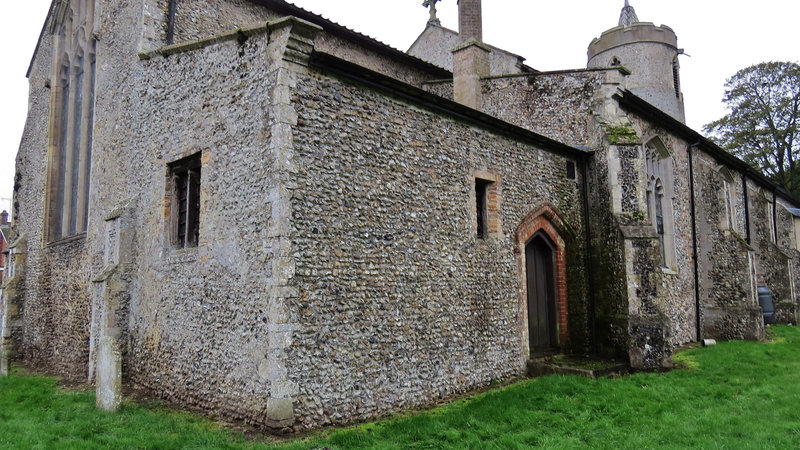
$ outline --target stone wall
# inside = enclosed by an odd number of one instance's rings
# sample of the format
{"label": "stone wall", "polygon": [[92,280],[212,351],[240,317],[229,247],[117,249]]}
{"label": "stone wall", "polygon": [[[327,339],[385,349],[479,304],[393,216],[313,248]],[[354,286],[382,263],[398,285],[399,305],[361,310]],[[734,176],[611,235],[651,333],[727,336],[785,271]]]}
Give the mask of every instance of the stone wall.
{"label": "stone wall", "polygon": [[[298,80],[296,108],[299,119],[294,141],[298,149],[298,187],[293,197],[293,222],[296,237],[297,261],[295,282],[301,294],[291,308],[302,328],[293,337],[289,371],[300,390],[298,410],[306,426],[370,417],[382,412],[413,406],[483,385],[523,370],[526,323],[522,323],[514,237],[516,228],[528,213],[550,201],[570,225],[566,252],[571,255],[567,287],[570,305],[570,326],[578,349],[586,347],[586,295],[583,266],[583,223],[580,181],[566,178],[566,158],[430,112],[324,74],[311,74]],[[473,232],[475,170],[496,174],[500,178],[502,238],[477,239]]]}
{"label": "stone wall", "polygon": [[[139,102],[119,124],[150,131],[128,135],[113,133],[107,138],[112,142],[126,138],[122,148],[137,149],[140,157],[135,165],[127,167],[137,186],[128,186],[137,200],[142,228],[137,232],[140,256],[131,293],[129,359],[126,364],[129,380],[173,401],[221,413],[227,416],[263,424],[271,388],[267,367],[275,272],[272,261],[283,252],[273,225],[281,204],[277,193],[281,180],[274,175],[278,156],[271,146],[276,57],[265,33],[241,42],[231,40],[186,53],[139,62],[140,74],[125,98]],[[167,165],[185,156],[200,153],[202,165],[199,247],[175,249],[170,238],[170,189]],[[115,156],[106,154],[99,167],[115,166]]]}
{"label": "stone wall", "polygon": [[545,73],[523,76],[490,78],[483,81],[484,104],[483,111],[489,114],[530,130],[571,145],[589,145],[596,137],[591,135],[597,131],[591,114],[595,94],[605,80],[605,71],[578,71],[574,72]]}
{"label": "stone wall", "polygon": [[[757,300],[754,258],[755,254],[740,232],[744,227],[740,220],[744,213],[744,201],[741,177],[735,172],[729,181],[719,169],[720,163],[702,152],[694,152],[696,221],[698,240],[698,270],[701,310],[702,338],[726,339],[764,339],[762,312],[758,305]],[[732,212],[732,221],[727,217]],[[730,191],[725,190],[726,182]]]}
{"label": "stone wall", "polygon": [[[178,7],[176,13],[175,42],[179,43],[208,37],[238,28],[257,25],[289,15],[280,4],[284,2],[264,2],[278,4],[276,9],[248,0],[183,0],[178,2]],[[382,44],[366,46],[343,37],[328,29],[318,35],[315,44],[315,50],[328,53],[383,74],[397,78],[411,84],[420,85],[423,81],[442,77],[439,73],[430,70],[401,63],[387,54]]]}
{"label": "stone wall", "polygon": [[[771,290],[778,323],[797,323],[797,303],[793,296],[793,282],[790,276],[790,255],[775,242],[775,235],[771,216],[772,193],[762,189],[751,182],[750,208],[751,244],[756,249],[756,266],[759,285],[764,285]],[[786,242],[792,238],[786,235],[791,234],[791,230],[778,230],[779,243],[781,238]],[[780,229],[792,221],[779,219]],[[781,208],[779,204],[777,218],[785,217],[781,214]]]}
{"label": "stone wall", "polygon": [[[693,263],[693,249],[691,219],[691,198],[688,161],[687,142],[648,121],[629,112],[628,116],[644,144],[657,136],[669,152],[672,160],[673,175],[672,186],[673,195],[672,202],[674,237],[674,265],[665,270],[657,269],[662,271],[658,285],[658,296],[662,311],[668,322],[669,341],[674,345],[679,345],[696,340],[696,327],[697,313],[695,305]],[[637,214],[647,218],[647,208],[644,202],[646,183],[644,161],[640,159],[636,164],[639,181],[629,194],[623,190],[623,197],[637,203]],[[673,245],[673,241],[666,244]],[[623,185],[625,180],[620,180]]]}
{"label": "stone wall", "polygon": [[[458,33],[438,25],[428,24],[425,29],[409,49],[407,53],[453,72],[453,57],[452,50],[458,46],[459,42]],[[508,75],[521,73],[524,59],[518,56],[495,47],[489,46],[492,50],[489,56],[490,70],[490,75]]]}
{"label": "stone wall", "polygon": [[794,227],[794,217],[786,208],[785,204],[778,196],[775,208],[776,213],[775,218],[777,225],[777,245],[780,250],[779,267],[781,271],[785,272],[784,281],[785,286],[783,289],[787,296],[776,305],[776,310],[782,323],[797,324],[800,319],[800,309],[799,304],[800,300],[795,282],[794,273],[795,267],[798,263],[797,258],[800,253],[796,249]]}
{"label": "stone wall", "polygon": [[90,273],[86,264],[85,237],[79,236],[56,243],[48,243],[43,233],[45,217],[45,200],[49,134],[50,84],[53,50],[53,37],[45,32],[29,77],[29,113],[16,161],[17,167],[14,195],[14,212],[16,233],[27,237],[28,247],[26,275],[20,288],[25,294],[24,301],[18,305],[22,312],[20,343],[14,345],[19,350],[17,356],[33,367],[46,372],[56,373],[69,378],[85,377],[88,339],[88,298],[86,290]]}

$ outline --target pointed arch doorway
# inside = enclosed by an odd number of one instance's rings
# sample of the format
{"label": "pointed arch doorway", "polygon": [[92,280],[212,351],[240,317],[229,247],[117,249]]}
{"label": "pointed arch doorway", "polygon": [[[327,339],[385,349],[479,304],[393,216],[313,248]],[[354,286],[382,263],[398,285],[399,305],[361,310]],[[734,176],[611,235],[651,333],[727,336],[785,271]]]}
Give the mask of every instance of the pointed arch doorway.
{"label": "pointed arch doorway", "polygon": [[523,337],[522,341],[523,353],[527,356],[557,351],[567,346],[569,341],[566,278],[566,243],[564,239],[566,227],[556,210],[551,204],[547,203],[528,214],[517,229],[516,235],[519,277],[519,329]]}
{"label": "pointed arch doorway", "polygon": [[558,328],[555,267],[555,246],[546,234],[540,231],[528,242],[525,249],[528,323],[529,346],[531,353],[539,353],[553,350],[558,347]]}

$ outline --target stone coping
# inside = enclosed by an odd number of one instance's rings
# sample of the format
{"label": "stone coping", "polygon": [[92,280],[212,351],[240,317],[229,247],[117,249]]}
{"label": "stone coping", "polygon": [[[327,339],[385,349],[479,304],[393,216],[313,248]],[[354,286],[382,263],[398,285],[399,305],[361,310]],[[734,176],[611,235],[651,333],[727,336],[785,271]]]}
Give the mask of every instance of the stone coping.
{"label": "stone coping", "polygon": [[156,49],[140,52],[139,55],[140,60],[148,60],[154,57],[159,56],[167,57],[171,55],[183,53],[201,49],[219,43],[235,40],[245,40],[250,37],[262,34],[269,34],[271,30],[282,28],[286,26],[300,26],[305,29],[323,30],[320,26],[299,18],[292,16],[288,16],[274,20],[247,27],[244,27],[199,39],[160,47]]}

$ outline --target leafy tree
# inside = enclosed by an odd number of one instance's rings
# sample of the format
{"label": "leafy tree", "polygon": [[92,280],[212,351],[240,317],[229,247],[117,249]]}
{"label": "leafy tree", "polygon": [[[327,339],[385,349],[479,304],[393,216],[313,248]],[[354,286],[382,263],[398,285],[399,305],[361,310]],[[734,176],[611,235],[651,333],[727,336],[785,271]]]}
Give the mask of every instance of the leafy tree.
{"label": "leafy tree", "polygon": [[790,62],[765,62],[740,70],[726,82],[723,100],[731,113],[704,126],[704,131],[712,134],[722,147],[761,171],[777,183],[782,184],[795,194],[800,193],[800,134],[797,129],[800,112],[800,65]]}

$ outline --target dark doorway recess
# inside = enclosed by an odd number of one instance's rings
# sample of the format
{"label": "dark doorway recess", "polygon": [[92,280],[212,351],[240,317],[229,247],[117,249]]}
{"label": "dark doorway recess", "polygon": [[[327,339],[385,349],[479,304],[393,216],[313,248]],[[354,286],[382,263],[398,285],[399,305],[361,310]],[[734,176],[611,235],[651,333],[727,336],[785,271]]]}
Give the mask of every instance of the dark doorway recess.
{"label": "dark doorway recess", "polygon": [[555,262],[555,246],[547,235],[541,232],[534,235],[525,248],[526,263],[527,291],[528,325],[530,350],[532,355],[557,350],[558,344],[556,293]]}

